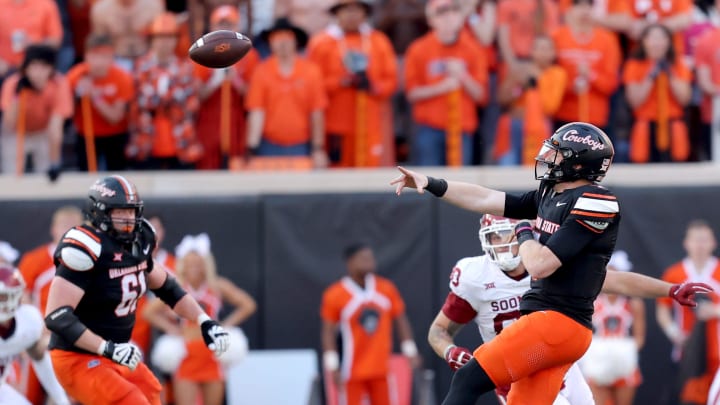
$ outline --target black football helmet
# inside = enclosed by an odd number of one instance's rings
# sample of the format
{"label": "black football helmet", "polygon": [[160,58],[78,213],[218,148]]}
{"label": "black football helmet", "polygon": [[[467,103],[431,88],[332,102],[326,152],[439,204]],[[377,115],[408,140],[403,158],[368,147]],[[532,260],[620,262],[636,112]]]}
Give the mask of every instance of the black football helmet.
{"label": "black football helmet", "polygon": [[[544,141],[536,159],[535,173],[536,179],[557,182],[564,182],[582,179],[598,182],[604,178],[612,162],[614,154],[614,148],[610,139],[602,130],[591,124],[580,122],[573,122],[560,127],[550,138]],[[558,162],[558,156],[563,158]]]}
{"label": "black football helmet", "polygon": [[[122,241],[133,241],[139,230],[144,204],[137,192],[135,185],[122,176],[117,175],[113,175],[98,180],[90,187],[85,212],[88,219],[95,227],[107,233],[111,236]],[[135,209],[135,216],[134,225],[129,232],[123,232],[119,231],[113,226],[110,211],[118,208],[131,208]]]}

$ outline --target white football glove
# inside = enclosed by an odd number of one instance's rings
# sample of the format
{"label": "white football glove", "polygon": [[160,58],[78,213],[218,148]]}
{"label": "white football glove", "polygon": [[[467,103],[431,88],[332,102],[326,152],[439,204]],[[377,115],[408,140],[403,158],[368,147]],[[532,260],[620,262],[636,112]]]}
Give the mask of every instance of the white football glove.
{"label": "white football glove", "polygon": [[129,343],[121,343],[117,344],[109,340],[105,342],[105,348],[102,354],[105,357],[110,359],[119,364],[127,367],[131,370],[134,371],[137,366],[140,362],[142,358],[142,352],[135,344]]}
{"label": "white football glove", "polygon": [[229,343],[229,336],[227,332],[217,321],[213,320],[205,314],[199,318],[203,338],[208,348],[214,352],[216,356],[220,356],[227,350]]}

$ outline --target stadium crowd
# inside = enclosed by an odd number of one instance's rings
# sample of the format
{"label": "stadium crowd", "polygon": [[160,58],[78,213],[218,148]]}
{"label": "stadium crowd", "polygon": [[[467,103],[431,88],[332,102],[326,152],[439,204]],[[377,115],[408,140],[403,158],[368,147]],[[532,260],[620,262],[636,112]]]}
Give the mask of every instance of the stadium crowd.
{"label": "stadium crowd", "polygon": [[[516,165],[531,162],[540,141],[561,123],[584,120],[605,129],[617,146],[616,162],[680,162],[710,160],[713,103],[720,81],[720,63],[715,50],[720,28],[717,5],[709,0],[608,0],[502,0],[498,1],[410,0],[277,0],[273,2],[245,0],[189,0],[185,2],[148,0],[3,0],[0,18],[0,74],[3,78],[1,106],[3,113],[2,172],[45,171],[54,179],[62,169],[96,170],[153,169],[239,169],[247,166],[250,157],[278,156],[293,167],[378,167],[406,161],[418,165]],[[220,29],[244,31],[253,37],[255,49],[233,67],[213,70],[196,65],[186,57],[190,43],[207,31]]]}

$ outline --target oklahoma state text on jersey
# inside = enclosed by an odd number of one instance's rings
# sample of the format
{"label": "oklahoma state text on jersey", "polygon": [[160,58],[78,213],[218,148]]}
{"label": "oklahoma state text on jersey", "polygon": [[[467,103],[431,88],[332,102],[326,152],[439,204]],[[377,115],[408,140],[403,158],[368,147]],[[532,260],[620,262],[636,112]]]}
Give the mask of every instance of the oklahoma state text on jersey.
{"label": "oklahoma state text on jersey", "polygon": [[511,218],[524,219],[536,218],[536,230],[539,234],[539,242],[551,250],[563,264],[548,278],[532,280],[530,290],[522,297],[521,312],[526,313],[543,310],[553,310],[564,314],[588,327],[592,328],[593,303],[600,291],[606,275],[606,265],[615,247],[621,216],[617,198],[608,190],[596,184],[586,185],[558,193],[553,190],[552,183],[542,182],[539,189],[519,196],[507,194],[504,215]]}
{"label": "oklahoma state text on jersey", "polygon": [[[124,244],[86,224],[73,228],[64,235],[55,253],[55,263],[57,267],[57,276],[64,278],[84,290],[84,294],[74,311],[79,320],[92,331],[107,340],[119,343],[129,342],[134,325],[137,300],[147,291],[146,273],[152,270],[152,252],[156,242],[154,231],[149,223],[143,219],[138,237],[134,243]],[[85,271],[79,271],[72,269],[63,263],[60,254],[61,250],[67,247],[78,249],[92,258],[95,266]],[[64,350],[87,353],[53,332],[49,347]]]}

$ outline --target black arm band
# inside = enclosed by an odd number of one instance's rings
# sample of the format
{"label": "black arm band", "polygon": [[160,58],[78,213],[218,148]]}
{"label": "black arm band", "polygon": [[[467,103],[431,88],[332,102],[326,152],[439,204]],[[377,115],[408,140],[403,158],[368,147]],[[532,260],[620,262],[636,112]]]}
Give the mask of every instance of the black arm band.
{"label": "black arm band", "polygon": [[45,324],[48,329],[61,337],[68,342],[73,343],[88,329],[76,316],[72,307],[68,306],[63,306],[50,313],[45,319]]}
{"label": "black arm band", "polygon": [[424,188],[431,193],[437,197],[442,197],[446,192],[448,188],[448,184],[446,180],[442,179],[436,179],[427,175],[428,180],[428,184]]}
{"label": "black arm band", "polygon": [[522,229],[517,232],[516,233],[518,244],[519,247],[521,245],[525,242],[530,240],[534,240],[534,235],[532,229],[533,228],[527,227],[529,228]]}
{"label": "black arm band", "polygon": [[164,302],[171,308],[174,308],[175,306],[187,293],[177,282],[174,277],[167,275],[166,279],[162,286],[156,289],[152,289],[153,293]]}

